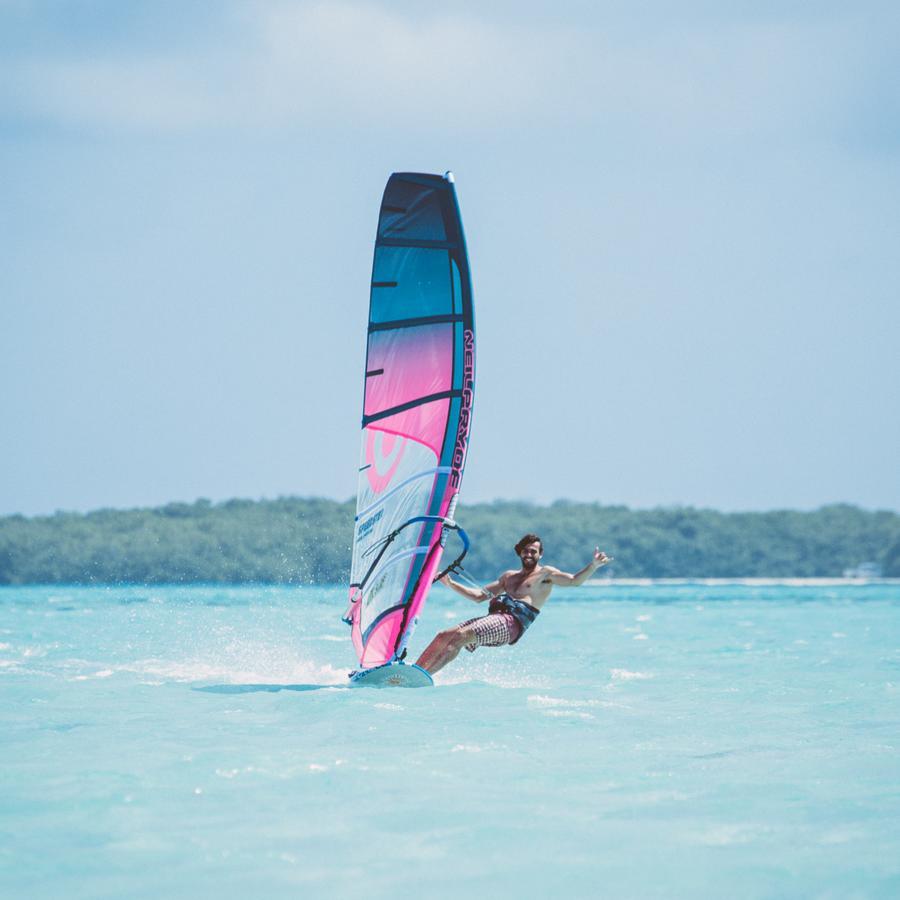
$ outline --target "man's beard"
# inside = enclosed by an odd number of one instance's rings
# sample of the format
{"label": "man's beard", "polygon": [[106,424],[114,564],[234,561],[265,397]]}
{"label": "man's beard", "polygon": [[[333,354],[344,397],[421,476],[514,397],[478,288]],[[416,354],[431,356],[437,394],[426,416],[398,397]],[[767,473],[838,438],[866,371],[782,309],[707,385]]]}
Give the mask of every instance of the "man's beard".
{"label": "man's beard", "polygon": [[523,568],[528,569],[534,568],[537,564],[537,560],[533,559],[522,559]]}

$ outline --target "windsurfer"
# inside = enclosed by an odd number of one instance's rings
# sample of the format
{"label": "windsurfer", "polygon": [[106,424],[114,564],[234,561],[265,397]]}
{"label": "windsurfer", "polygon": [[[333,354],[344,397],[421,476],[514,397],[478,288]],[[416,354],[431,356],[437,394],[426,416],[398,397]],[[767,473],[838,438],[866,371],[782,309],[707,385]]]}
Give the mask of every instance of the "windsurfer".
{"label": "windsurfer", "polygon": [[515,550],[521,561],[521,568],[504,573],[494,582],[481,589],[466,586],[447,576],[441,579],[442,583],[474,602],[490,601],[488,614],[468,620],[453,628],[440,632],[420,656],[416,664],[434,674],[454,659],[462,648],[473,651],[479,646],[498,646],[516,643],[546,603],[554,586],[579,586],[600,567],[610,562],[611,558],[597,547],[591,561],[574,575],[540,563],[543,553],[543,546],[539,535],[528,533],[516,544]]}

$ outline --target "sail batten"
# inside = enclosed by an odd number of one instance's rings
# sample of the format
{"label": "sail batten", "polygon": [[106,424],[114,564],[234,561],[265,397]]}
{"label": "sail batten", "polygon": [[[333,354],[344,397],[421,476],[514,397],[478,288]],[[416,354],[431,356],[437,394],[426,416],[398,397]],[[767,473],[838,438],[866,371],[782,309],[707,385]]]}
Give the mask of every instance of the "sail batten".
{"label": "sail batten", "polygon": [[463,321],[463,316],[459,314],[427,316],[413,318],[400,319],[386,322],[371,323],[369,326],[369,332],[389,330],[435,324],[450,324]]}
{"label": "sail batten", "polygon": [[440,563],[446,518],[453,515],[467,452],[474,385],[474,322],[471,285],[464,235],[453,182],[445,176],[396,172],[387,182],[379,214],[370,291],[362,425],[362,442],[348,617],[361,667],[378,667],[401,657]]}

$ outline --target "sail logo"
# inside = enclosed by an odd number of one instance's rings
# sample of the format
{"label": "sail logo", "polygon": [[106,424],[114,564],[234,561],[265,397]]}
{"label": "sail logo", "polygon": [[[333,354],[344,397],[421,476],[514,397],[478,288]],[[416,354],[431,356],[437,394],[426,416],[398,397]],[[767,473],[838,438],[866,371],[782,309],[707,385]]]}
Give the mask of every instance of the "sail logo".
{"label": "sail logo", "polygon": [[358,539],[365,537],[372,529],[376,523],[382,519],[384,514],[384,508],[378,510],[375,514],[361,524],[358,529],[357,535]]}
{"label": "sail logo", "polygon": [[381,493],[392,481],[404,454],[407,442],[406,438],[374,429],[367,429],[365,460],[368,467],[366,471],[369,483],[374,493]]}
{"label": "sail logo", "polygon": [[464,345],[463,388],[461,396],[461,403],[460,416],[451,466],[450,482],[452,487],[458,488],[462,475],[462,470],[465,459],[471,419],[474,383],[474,333],[470,330],[465,330],[463,337]]}

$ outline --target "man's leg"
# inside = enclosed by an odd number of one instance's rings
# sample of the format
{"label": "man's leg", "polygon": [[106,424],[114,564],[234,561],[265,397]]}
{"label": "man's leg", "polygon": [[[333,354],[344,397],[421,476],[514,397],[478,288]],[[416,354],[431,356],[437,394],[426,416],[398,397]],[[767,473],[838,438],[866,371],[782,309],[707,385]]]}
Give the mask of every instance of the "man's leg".
{"label": "man's leg", "polygon": [[418,659],[416,664],[433,675],[455,658],[463,647],[467,644],[475,642],[476,634],[471,627],[461,629],[457,627],[439,633],[428,646]]}

